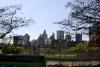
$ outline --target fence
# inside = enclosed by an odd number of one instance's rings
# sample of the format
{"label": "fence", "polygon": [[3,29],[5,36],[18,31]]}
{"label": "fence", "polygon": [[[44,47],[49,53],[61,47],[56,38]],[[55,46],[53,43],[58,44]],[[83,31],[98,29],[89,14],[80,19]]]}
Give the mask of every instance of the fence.
{"label": "fence", "polygon": [[46,67],[46,61],[44,56],[36,56],[30,55],[32,56],[27,55],[29,56],[23,55],[0,55],[0,67]]}

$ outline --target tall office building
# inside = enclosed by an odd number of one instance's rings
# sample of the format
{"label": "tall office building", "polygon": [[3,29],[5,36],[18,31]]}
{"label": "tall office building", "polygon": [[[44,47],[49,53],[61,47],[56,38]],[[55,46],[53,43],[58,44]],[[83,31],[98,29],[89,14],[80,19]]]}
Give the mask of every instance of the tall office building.
{"label": "tall office building", "polygon": [[45,41],[47,38],[47,34],[45,30],[44,30],[43,34],[40,34],[39,38],[38,36],[38,44],[40,47],[44,47]]}
{"label": "tall office building", "polygon": [[23,37],[23,41],[22,45],[29,45],[29,41],[30,37],[28,34],[25,34]]}
{"label": "tall office building", "polygon": [[53,32],[52,35],[51,34],[50,38],[53,42],[55,39],[55,34]]}
{"label": "tall office building", "polygon": [[75,39],[77,42],[81,42],[82,40],[82,34],[77,34],[75,35]]}
{"label": "tall office building", "polygon": [[67,35],[66,34],[65,39],[67,42],[71,41],[71,35]]}
{"label": "tall office building", "polygon": [[47,34],[45,29],[42,35],[43,39],[47,39]]}
{"label": "tall office building", "polygon": [[64,40],[64,31],[58,30],[57,33],[57,40]]}

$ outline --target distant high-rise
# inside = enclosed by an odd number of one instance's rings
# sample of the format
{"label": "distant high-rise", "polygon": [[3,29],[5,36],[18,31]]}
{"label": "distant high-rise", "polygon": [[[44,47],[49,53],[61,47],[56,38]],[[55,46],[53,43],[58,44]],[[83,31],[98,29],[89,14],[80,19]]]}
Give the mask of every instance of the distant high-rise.
{"label": "distant high-rise", "polygon": [[14,36],[13,39],[13,43],[17,45],[29,45],[29,38],[30,38],[28,34],[26,34],[23,36],[19,35],[21,36]]}
{"label": "distant high-rise", "polygon": [[71,41],[71,35],[67,35],[66,34],[65,39],[67,42]]}
{"label": "distant high-rise", "polygon": [[55,40],[55,34],[53,32],[52,35],[51,34],[50,38],[52,41]]}
{"label": "distant high-rise", "polygon": [[43,47],[45,43],[46,38],[47,40],[47,35],[45,29],[42,35],[41,33],[40,36],[38,38],[38,45],[40,45],[40,47]]}
{"label": "distant high-rise", "polygon": [[82,40],[82,34],[77,34],[75,35],[75,39],[77,42],[81,42]]}
{"label": "distant high-rise", "polygon": [[49,39],[45,39],[45,45],[50,45],[51,43],[51,39],[47,38]]}
{"label": "distant high-rise", "polygon": [[59,30],[58,32],[57,30],[57,40],[64,40],[64,31]]}
{"label": "distant high-rise", "polygon": [[28,34],[25,34],[23,37],[23,41],[22,45],[29,45],[29,41],[30,37]]}
{"label": "distant high-rise", "polygon": [[47,34],[45,29],[42,35],[42,38],[45,39],[47,39]]}
{"label": "distant high-rise", "polygon": [[20,37],[21,36],[14,36],[13,39],[13,44],[19,45]]}

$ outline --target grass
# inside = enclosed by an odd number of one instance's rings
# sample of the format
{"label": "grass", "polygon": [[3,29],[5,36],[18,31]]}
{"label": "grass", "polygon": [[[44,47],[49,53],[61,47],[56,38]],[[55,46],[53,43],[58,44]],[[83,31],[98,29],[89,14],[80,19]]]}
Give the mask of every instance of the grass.
{"label": "grass", "polygon": [[76,57],[76,55],[60,55],[58,54],[52,55],[48,54],[50,55],[46,55],[46,58],[51,59],[71,59]]}

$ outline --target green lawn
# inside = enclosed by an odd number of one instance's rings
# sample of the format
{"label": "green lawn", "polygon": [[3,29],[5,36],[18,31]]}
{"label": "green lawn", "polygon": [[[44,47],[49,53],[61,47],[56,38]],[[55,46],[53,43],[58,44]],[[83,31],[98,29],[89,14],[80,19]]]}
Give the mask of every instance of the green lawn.
{"label": "green lawn", "polygon": [[46,58],[55,59],[71,59],[76,57],[76,55],[60,55],[58,54],[52,55],[48,54],[50,55],[46,55]]}

